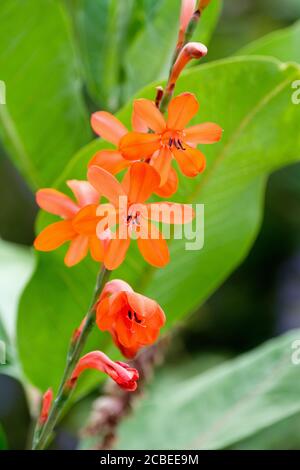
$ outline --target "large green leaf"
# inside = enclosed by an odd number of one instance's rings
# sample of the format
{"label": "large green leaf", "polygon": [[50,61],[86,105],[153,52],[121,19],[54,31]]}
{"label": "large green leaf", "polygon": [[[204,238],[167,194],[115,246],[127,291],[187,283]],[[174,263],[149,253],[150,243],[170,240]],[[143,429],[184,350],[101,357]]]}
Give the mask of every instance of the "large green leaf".
{"label": "large green leaf", "polygon": [[[120,438],[118,449],[222,449],[234,446],[239,449],[238,442],[283,421],[300,412],[299,392],[300,394],[299,367],[291,361],[293,341],[300,339],[300,331],[297,330],[267,343],[255,350],[191,378],[172,380],[167,375],[157,376],[132,416],[122,423],[119,429]],[[267,443],[263,448],[268,449]]]}
{"label": "large green leaf", "polygon": [[0,133],[1,139],[12,159],[33,187],[50,184],[59,174],[75,151],[89,141],[90,135],[88,116],[81,95],[82,85],[71,39],[67,18],[60,2],[52,0],[1,1],[0,8],[0,41],[1,45],[0,56],[0,79],[6,82],[6,105],[0,106]]}
{"label": "large green leaf", "polygon": [[285,62],[291,61],[300,63],[300,51],[299,47],[300,39],[300,21],[291,26],[291,27],[273,32],[266,36],[251,43],[240,50],[237,54],[240,55],[256,55],[273,56]]}
{"label": "large green leaf", "polygon": [[[300,153],[300,108],[292,104],[290,97],[290,83],[300,76],[298,67],[291,65],[287,66],[275,60],[252,58],[235,58],[205,65],[191,70],[182,77],[178,84],[177,93],[187,90],[195,92],[201,103],[201,121],[210,120],[220,123],[224,129],[224,137],[219,144],[205,148],[208,164],[204,174],[194,179],[180,178],[180,188],[175,198],[179,202],[205,203],[205,246],[201,251],[185,251],[185,240],[171,241],[171,262],[166,268],[157,270],[145,264],[133,243],[125,263],[113,274],[128,281],[137,289],[158,300],[165,310],[168,318],[167,328],[193,311],[218,287],[247,254],[260,226],[266,176],[275,169],[299,159]],[[71,332],[81,319],[87,307],[97,267],[89,260],[70,270],[62,264],[64,249],[51,254],[39,254],[38,267],[22,298],[18,326],[19,349],[26,373],[36,385],[45,387],[46,381],[56,385],[61,373],[68,341]],[[106,145],[98,139],[76,155],[57,182],[58,186],[65,188],[64,180],[71,177],[85,177],[85,165],[96,149]],[[127,125],[130,121],[131,103],[118,114]],[[154,85],[143,90],[138,96],[153,96]],[[37,357],[32,357],[31,350],[40,351]],[[99,347],[104,347],[101,337],[98,332]],[[51,219],[43,216],[42,224]],[[52,365],[45,369],[45,362]]]}

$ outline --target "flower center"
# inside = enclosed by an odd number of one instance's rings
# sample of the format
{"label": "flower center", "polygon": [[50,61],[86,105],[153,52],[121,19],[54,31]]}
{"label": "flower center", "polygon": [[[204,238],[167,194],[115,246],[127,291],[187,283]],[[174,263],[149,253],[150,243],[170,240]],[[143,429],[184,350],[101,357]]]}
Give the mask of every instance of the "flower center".
{"label": "flower center", "polygon": [[132,228],[141,226],[140,225],[141,221],[141,215],[139,211],[135,210],[130,210],[129,208],[129,210],[126,217],[126,225]]}
{"label": "flower center", "polygon": [[171,131],[166,131],[162,136],[162,143],[163,145],[167,145],[170,149],[175,148],[178,150],[185,150],[185,148],[182,141],[181,134],[182,133]]}
{"label": "flower center", "polygon": [[128,310],[128,317],[131,321],[135,321],[136,323],[141,324],[142,322],[141,318],[140,320],[136,312],[131,310]]}

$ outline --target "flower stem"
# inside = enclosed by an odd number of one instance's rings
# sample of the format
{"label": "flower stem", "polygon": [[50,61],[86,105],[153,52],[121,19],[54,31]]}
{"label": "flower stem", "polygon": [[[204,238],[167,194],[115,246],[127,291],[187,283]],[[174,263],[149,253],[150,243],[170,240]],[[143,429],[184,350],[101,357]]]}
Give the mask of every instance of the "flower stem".
{"label": "flower stem", "polygon": [[68,399],[72,390],[66,386],[74,368],[78,361],[95,322],[95,315],[96,311],[95,306],[101,292],[110,275],[110,271],[102,267],[98,274],[95,288],[91,303],[85,318],[85,320],[79,335],[78,336],[75,341],[71,341],[67,356],[67,360],[66,365],[59,389],[48,418],[42,429],[36,430],[33,442],[33,450],[41,450],[45,448],[52,434],[54,427],[61,415],[65,403]]}
{"label": "flower stem", "polygon": [[168,82],[163,96],[160,103],[160,109],[163,114],[165,112],[174,92],[175,84],[171,84],[171,78],[174,65],[181,51],[186,44],[190,42],[197,27],[201,14],[201,9],[197,8],[190,20],[190,21],[185,32],[183,40],[177,43],[175,49],[172,60],[169,75]]}

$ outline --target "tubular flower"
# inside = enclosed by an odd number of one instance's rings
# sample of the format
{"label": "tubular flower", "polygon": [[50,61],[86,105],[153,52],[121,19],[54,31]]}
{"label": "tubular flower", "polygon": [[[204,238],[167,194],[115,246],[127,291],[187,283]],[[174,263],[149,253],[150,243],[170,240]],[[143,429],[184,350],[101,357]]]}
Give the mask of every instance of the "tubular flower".
{"label": "tubular flower", "polygon": [[[162,203],[144,204],[159,185],[159,175],[150,165],[140,162],[132,164],[121,185],[115,177],[103,169],[96,166],[89,167],[88,178],[91,184],[109,200],[111,204],[98,207],[97,214],[102,218],[97,227],[97,234],[100,238],[105,227],[117,226],[116,231],[112,236],[104,255],[103,263],[107,269],[114,270],[123,262],[130,244],[133,235],[137,240],[138,247],[142,255],[147,262],[157,267],[165,266],[169,260],[169,250],[165,239],[156,226],[152,224],[151,220],[172,224],[176,223],[180,224],[190,222],[194,216],[194,212],[190,206],[172,203]],[[103,207],[110,206],[111,217],[104,218]]]}
{"label": "tubular flower", "polygon": [[42,398],[42,405],[40,414],[39,419],[39,424],[42,425],[47,421],[49,413],[53,399],[53,392],[51,388],[49,388],[44,394]]}
{"label": "tubular flower", "polygon": [[150,159],[150,164],[161,174],[161,180],[160,185],[163,186],[170,175],[172,158],[174,157],[178,164],[183,174],[189,177],[193,177],[202,172],[205,168],[205,157],[200,151],[194,147],[198,144],[211,144],[220,140],[222,132],[221,127],[216,124],[208,122],[185,128],[189,121],[197,114],[199,106],[196,97],[190,93],[183,93],[171,100],[168,109],[168,116],[167,121],[152,101],[145,99],[137,99],[134,104],[136,113],[145,122],[153,133],[148,133],[132,132],[125,135],[120,142],[120,148],[124,157],[130,160],[138,160],[140,155]]}
{"label": "tubular flower", "polygon": [[160,329],[165,324],[165,315],[162,309],[155,301],[133,291],[131,287],[125,282],[120,280],[114,280],[107,283],[99,300],[96,313],[96,321],[98,326],[101,331],[109,331],[117,345],[125,357],[133,358],[140,348],[154,343],[157,339]]}
{"label": "tubular flower", "polygon": [[77,202],[75,202],[69,197],[57,190],[48,188],[39,190],[36,195],[36,201],[40,208],[52,214],[59,215],[63,220],[52,224],[46,227],[36,238],[34,242],[34,246],[37,250],[44,251],[51,251],[56,249],[66,242],[71,241],[70,245],[64,260],[67,266],[72,266],[80,262],[87,254],[89,249],[93,259],[99,262],[103,260],[105,242],[98,239],[96,235],[96,226],[100,219],[96,216],[96,211],[99,201],[99,194],[89,182],[76,180],[68,180],[67,184],[75,195]]}
{"label": "tubular flower", "polygon": [[184,40],[185,33],[187,29],[189,23],[192,17],[196,7],[196,1],[194,0],[182,0],[181,6],[180,21],[180,25],[178,41],[177,47],[179,48],[183,44]]}
{"label": "tubular flower", "polygon": [[87,369],[96,369],[108,375],[122,388],[128,391],[135,391],[137,387],[137,381],[139,377],[138,371],[134,368],[132,368],[125,363],[117,361],[117,362],[112,361],[111,359],[102,352],[98,351],[93,351],[82,357],[78,362],[74,370],[68,383],[68,388],[74,388],[79,377],[82,372]]}

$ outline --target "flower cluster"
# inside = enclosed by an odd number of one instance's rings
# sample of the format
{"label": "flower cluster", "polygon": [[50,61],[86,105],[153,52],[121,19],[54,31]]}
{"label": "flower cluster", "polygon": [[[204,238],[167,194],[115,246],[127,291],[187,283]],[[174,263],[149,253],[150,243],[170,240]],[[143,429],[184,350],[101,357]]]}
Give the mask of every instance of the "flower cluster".
{"label": "flower cluster", "polygon": [[[188,125],[198,112],[199,104],[194,94],[185,92],[173,97],[176,82],[182,70],[191,59],[203,57],[207,52],[205,45],[185,41],[189,28],[209,2],[201,0],[195,12],[195,0],[185,0],[182,7],[179,38],[173,64],[165,91],[159,86],[155,100],[140,98],[133,101],[131,131],[113,115],[105,111],[98,111],[91,115],[91,126],[95,133],[115,147],[98,151],[90,160],[87,170],[87,181],[70,180],[66,183],[73,193],[75,200],[55,189],[48,188],[39,190],[36,197],[37,203],[45,211],[61,217],[61,221],[53,223],[42,230],[35,240],[34,245],[37,250],[52,251],[69,241],[69,245],[64,261],[69,267],[77,264],[89,253],[95,261],[103,264],[104,270],[113,271],[124,262],[132,239],[136,240],[140,253],[146,262],[156,267],[164,267],[170,260],[168,245],[157,224],[188,224],[194,219],[194,211],[189,205],[174,203],[167,201],[151,202],[151,197],[169,198],[175,194],[179,186],[178,169],[185,177],[194,178],[205,170],[206,158],[197,145],[212,144],[221,140],[222,128],[213,122]],[[155,301],[135,292],[126,282],[116,279],[107,283],[96,300],[92,311],[99,329],[110,333],[114,342],[125,357],[134,358],[140,349],[155,342],[165,322],[165,315],[161,307]],[[122,362],[113,362],[102,352],[94,351],[79,359],[65,386],[71,390],[77,382],[79,376],[86,368],[94,368],[105,372],[122,387],[129,391],[135,391],[138,372]],[[88,318],[87,316],[73,335],[72,344],[75,349],[83,334]],[[44,400],[44,408],[48,410],[53,396],[49,393]],[[46,412],[42,411],[41,419],[45,420]]]}

